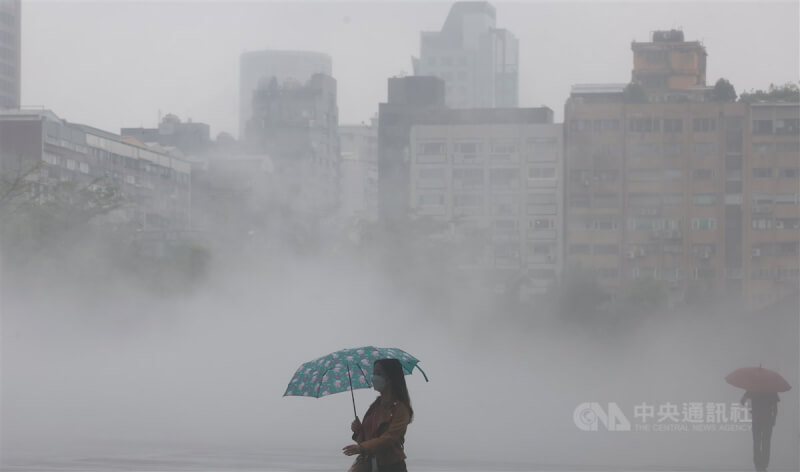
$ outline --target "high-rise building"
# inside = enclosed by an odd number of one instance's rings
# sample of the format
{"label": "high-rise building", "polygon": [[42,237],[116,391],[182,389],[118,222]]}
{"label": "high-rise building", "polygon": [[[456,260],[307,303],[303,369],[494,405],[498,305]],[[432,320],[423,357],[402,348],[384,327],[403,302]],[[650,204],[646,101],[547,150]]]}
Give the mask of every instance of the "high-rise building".
{"label": "high-rise building", "polygon": [[20,107],[21,85],[21,0],[0,0],[0,109],[15,109]]}
{"label": "high-rise building", "polygon": [[492,275],[493,282],[527,279],[533,293],[543,293],[556,282],[561,269],[562,213],[562,124],[553,124],[553,112],[547,108],[450,110],[438,113],[411,128],[410,146],[411,176],[410,205],[415,215],[433,218],[450,224],[455,237],[465,241],[470,253],[464,254],[460,264]]}
{"label": "high-rise building", "polygon": [[341,146],[341,213],[344,217],[372,221],[377,220],[377,185],[378,173],[377,156],[378,150],[377,135],[378,131],[377,120],[373,119],[371,125],[343,125],[339,127],[339,135]]}
{"label": "high-rise building", "polygon": [[252,108],[253,94],[262,80],[269,80],[274,77],[280,85],[289,82],[301,85],[305,84],[314,74],[324,74],[332,77],[332,63],[329,55],[315,52],[298,51],[266,50],[243,53],[240,57],[240,63],[239,138],[244,137],[245,129],[247,122],[252,116]]}
{"label": "high-rise building", "polygon": [[246,147],[250,153],[269,156],[275,167],[275,173],[283,178],[296,198],[297,208],[307,211],[332,210],[338,206],[340,153],[338,130],[337,86],[335,78],[322,74],[315,74],[304,84],[285,83],[280,85],[276,79],[263,80],[253,94],[252,118],[248,121],[245,134]]}
{"label": "high-rise building", "polygon": [[435,111],[445,109],[444,83],[440,78],[423,76],[388,78],[388,102],[379,104],[378,133],[378,218],[385,223],[406,217],[409,211],[410,127]]}
{"label": "high-rise building", "polygon": [[414,75],[439,77],[445,81],[447,106],[453,108],[486,108],[518,106],[518,40],[512,33],[495,25],[495,8],[487,2],[456,2],[452,7],[440,32],[422,32],[420,57],[413,60]]}
{"label": "high-rise building", "polygon": [[627,94],[624,85],[575,85],[565,107],[565,213],[565,264],[593,271],[601,285],[615,293],[623,293],[641,279],[654,279],[669,287],[675,300],[705,294],[743,295],[753,308],[773,302],[796,289],[800,270],[800,192],[800,142],[800,105],[793,103],[710,102],[705,85],[705,50],[674,32],[655,33],[651,48],[634,46],[635,61],[634,76],[646,93],[643,101]]}

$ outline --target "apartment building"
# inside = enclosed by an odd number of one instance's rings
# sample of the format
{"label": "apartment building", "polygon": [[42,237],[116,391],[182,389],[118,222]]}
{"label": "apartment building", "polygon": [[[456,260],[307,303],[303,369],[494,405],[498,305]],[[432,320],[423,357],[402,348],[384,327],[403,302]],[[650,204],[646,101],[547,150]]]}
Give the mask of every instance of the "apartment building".
{"label": "apartment building", "polygon": [[546,108],[533,109],[500,109],[448,110],[412,126],[410,137],[410,206],[415,215],[431,217],[450,224],[453,237],[459,240],[472,239],[468,245],[473,250],[461,261],[465,266],[488,271],[503,278],[525,278],[534,292],[542,293],[556,281],[561,270],[562,212],[562,125],[552,123],[552,111]]}
{"label": "apartment building", "polygon": [[132,140],[88,126],[66,122],[50,110],[0,112],[0,171],[7,175],[25,175],[37,183],[46,197],[48,187],[57,182],[70,181],[86,186],[99,185],[112,186],[118,190],[123,199],[123,206],[108,216],[110,221],[123,222],[143,232],[162,232],[190,229],[191,167],[189,163],[174,156],[156,151]]}

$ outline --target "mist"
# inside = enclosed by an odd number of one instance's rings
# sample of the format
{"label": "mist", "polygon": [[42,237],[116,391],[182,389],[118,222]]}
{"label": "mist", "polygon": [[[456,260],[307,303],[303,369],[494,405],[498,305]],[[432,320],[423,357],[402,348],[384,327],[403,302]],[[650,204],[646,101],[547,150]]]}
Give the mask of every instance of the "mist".
{"label": "mist", "polygon": [[[599,286],[568,286],[566,217],[558,221],[558,275],[542,293],[527,293],[522,276],[495,279],[463,270],[464,244],[454,236],[457,217],[437,221],[429,215],[389,221],[384,215],[345,214],[324,191],[330,162],[342,163],[339,130],[348,123],[365,123],[391,102],[386,80],[412,76],[411,57],[420,51],[420,32],[441,29],[451,3],[101,2],[29,2],[24,3],[22,101],[0,119],[33,113],[41,123],[58,123],[83,137],[114,134],[113,144],[155,153],[130,183],[120,175],[95,175],[76,164],[53,160],[47,128],[37,131],[37,162],[8,181],[5,171],[27,160],[25,133],[16,129],[0,134],[0,463],[3,470],[347,470],[353,460],[340,452],[351,441],[352,404],[347,392],[317,399],[282,396],[293,373],[303,363],[339,349],[367,345],[401,348],[418,358],[430,381],[416,372],[406,377],[415,414],[403,445],[411,470],[750,470],[754,454],[750,427],[733,431],[615,430],[595,417],[596,432],[580,429],[580,405],[596,402],[608,414],[617,405],[633,424],[637,405],[735,404],[744,392],[724,380],[737,367],[762,365],[779,373],[795,388],[780,395],[770,463],[773,471],[800,470],[800,406],[797,395],[800,367],[800,322],[795,293],[784,306],[756,310],[721,291],[702,293],[698,303],[659,294],[643,302],[630,293],[574,304]],[[695,3],[497,2],[497,24],[517,34],[520,45],[518,108],[542,104],[550,123],[512,123],[520,126],[559,126],[559,158],[569,159],[565,102],[574,83],[630,82],[631,40],[644,41],[654,29],[686,27],[688,38],[700,37],[710,52],[708,90],[719,77],[731,78],[739,92],[783,84],[796,93],[800,52],[796,3]],[[263,49],[317,51],[332,56],[333,105],[317,116],[334,122],[322,146],[337,155],[315,171],[300,186],[276,146],[285,129],[261,140],[246,135],[269,120],[238,123],[237,67],[241,52]],[[116,133],[162,125],[165,112],[211,129],[199,153]],[[383,151],[375,147],[362,162],[348,154],[363,172],[353,187],[381,186]],[[559,211],[569,212],[567,163],[552,168]],[[312,79],[258,87],[267,99],[311,86]],[[370,389],[353,392],[359,418],[379,394]],[[408,128],[440,125],[444,104]],[[788,272],[800,264],[797,252],[779,261]],[[406,165],[416,157],[413,141],[401,147]],[[797,195],[782,217],[800,217]],[[123,156],[96,153],[94,166]],[[68,165],[81,185],[64,185]],[[377,143],[381,138],[379,122],[367,130]],[[516,212],[534,223],[521,198]],[[614,258],[622,260],[627,245],[620,239]],[[408,207],[414,199],[403,193],[393,197]],[[713,209],[725,215],[725,197]],[[151,211],[168,223],[142,216]]]}

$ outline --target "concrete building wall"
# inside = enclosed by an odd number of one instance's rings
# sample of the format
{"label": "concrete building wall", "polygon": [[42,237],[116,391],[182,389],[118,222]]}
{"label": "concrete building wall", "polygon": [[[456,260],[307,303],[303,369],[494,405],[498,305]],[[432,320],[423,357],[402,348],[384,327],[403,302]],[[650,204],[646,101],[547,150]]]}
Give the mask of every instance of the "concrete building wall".
{"label": "concrete building wall", "polygon": [[339,127],[339,134],[341,145],[341,214],[346,218],[353,218],[373,221],[377,221],[377,185],[378,173],[377,154],[378,150],[377,135],[377,122],[370,125],[344,125]]}

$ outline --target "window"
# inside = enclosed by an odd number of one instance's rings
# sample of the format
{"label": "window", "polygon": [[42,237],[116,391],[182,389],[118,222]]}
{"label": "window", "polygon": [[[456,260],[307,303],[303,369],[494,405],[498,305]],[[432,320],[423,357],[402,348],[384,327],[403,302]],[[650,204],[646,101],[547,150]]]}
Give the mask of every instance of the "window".
{"label": "window", "polygon": [[453,186],[456,188],[476,188],[484,186],[484,169],[464,168],[455,168],[453,171]]}
{"label": "window", "polygon": [[751,223],[752,229],[757,230],[766,230],[772,228],[773,222],[771,218],[753,218]]}
{"label": "window", "polygon": [[776,152],[783,153],[791,153],[795,154],[800,153],[800,142],[779,142],[775,144],[775,148]]}
{"label": "window", "polygon": [[497,194],[492,196],[492,213],[498,215],[514,215],[518,213],[519,204],[516,195],[506,194]]}
{"label": "window", "polygon": [[683,123],[682,119],[664,119],[664,132],[671,133],[678,133],[682,132],[682,123]]}
{"label": "window", "polygon": [[501,154],[508,154],[517,152],[518,147],[517,140],[511,139],[493,139],[491,142],[491,152]]}
{"label": "window", "polygon": [[595,170],[594,175],[598,181],[612,182],[618,180],[618,176],[619,174],[618,170],[603,169],[601,170]]}
{"label": "window", "polygon": [[752,199],[753,205],[757,206],[770,205],[774,202],[774,198],[772,194],[766,194],[756,193],[752,195]]}
{"label": "window", "polygon": [[783,136],[792,135],[800,135],[800,119],[776,119],[775,122],[775,134]]}
{"label": "window", "polygon": [[477,142],[457,142],[453,144],[453,149],[455,153],[473,154],[481,152],[481,143]]}
{"label": "window", "polygon": [[79,164],[79,171],[85,174],[89,174],[89,165],[86,163],[82,162],[80,163]]}
{"label": "window", "polygon": [[590,198],[588,194],[570,194],[570,206],[574,208],[590,208]]}
{"label": "window", "polygon": [[538,180],[541,179],[555,179],[556,169],[551,167],[534,167],[529,169],[529,173],[528,178]]}
{"label": "window", "polygon": [[754,179],[755,178],[771,178],[772,176],[772,168],[753,168],[752,170]]}
{"label": "window", "polygon": [[752,149],[754,154],[763,155],[774,153],[776,149],[775,143],[767,142],[752,142]]}
{"label": "window", "polygon": [[529,221],[529,227],[532,229],[537,231],[554,229],[555,225],[555,220],[551,218],[537,218]]}
{"label": "window", "polygon": [[715,118],[693,118],[693,132],[710,132],[715,131]]}
{"label": "window", "polygon": [[692,244],[692,252],[695,256],[702,257],[710,256],[715,254],[716,246],[714,243],[703,243],[701,244]]}
{"label": "window", "polygon": [[615,131],[619,130],[619,119],[595,119],[592,123],[592,127],[594,132]]}
{"label": "window", "polygon": [[445,168],[423,168],[418,170],[418,179],[416,183],[417,187],[422,188],[439,188],[445,186]]}
{"label": "window", "polygon": [[716,203],[717,199],[717,195],[713,194],[697,194],[693,196],[693,203],[696,205],[712,205]]}
{"label": "window", "polygon": [[660,123],[658,119],[647,117],[649,118],[631,118],[629,121],[629,130],[633,132],[650,132],[659,131]]}
{"label": "window", "polygon": [[590,246],[587,244],[572,244],[569,246],[569,250],[570,254],[589,254],[590,252]]}
{"label": "window", "polygon": [[780,178],[787,178],[796,179],[800,178],[800,168],[780,168],[778,174]]}
{"label": "window", "polygon": [[666,169],[664,172],[664,180],[679,180],[683,178],[683,172],[682,170],[672,169]]}
{"label": "window", "polygon": [[592,120],[576,119],[572,119],[570,122],[570,131],[591,131],[592,127]]}
{"label": "window", "polygon": [[716,222],[715,218],[711,217],[712,218],[692,218],[692,229],[696,231],[703,230],[714,230],[716,227]]}
{"label": "window", "polygon": [[769,135],[773,133],[773,124],[772,120],[753,120],[753,135]]}
{"label": "window", "polygon": [[615,244],[595,244],[594,247],[594,254],[599,255],[615,255],[619,253],[619,246]]}
{"label": "window", "polygon": [[628,177],[630,181],[656,181],[660,180],[661,176],[661,171],[656,169],[629,169],[628,172]]}
{"label": "window", "polygon": [[620,203],[618,194],[596,194],[593,200],[593,208],[620,208]]}
{"label": "window", "polygon": [[428,143],[422,143],[418,144],[418,155],[442,155],[446,154],[447,147],[445,142],[430,142]]}
{"label": "window", "polygon": [[716,275],[716,270],[711,267],[701,267],[696,269],[696,278],[705,279],[714,278]]}
{"label": "window", "polygon": [[596,271],[598,278],[615,278],[619,277],[619,268],[603,267],[598,267]]}
{"label": "window", "polygon": [[557,202],[557,198],[555,194],[549,193],[532,193],[527,195],[527,203],[530,205],[555,205]]}
{"label": "window", "polygon": [[683,194],[672,193],[662,195],[662,203],[665,205],[681,205],[683,202]]}
{"label": "window", "polygon": [[454,200],[454,206],[468,206],[472,207],[477,206],[482,206],[484,199],[482,194],[457,194],[453,196]]}
{"label": "window", "polygon": [[445,201],[445,196],[442,194],[422,194],[418,196],[418,201],[419,205],[424,206],[433,206],[444,205]]}
{"label": "window", "polygon": [[713,178],[713,170],[711,169],[694,169],[692,174],[694,179],[699,180],[705,180]]}
{"label": "window", "polygon": [[494,188],[516,188],[519,183],[519,171],[516,169],[491,169],[489,176],[490,186]]}
{"label": "window", "polygon": [[793,204],[798,202],[798,194],[789,193],[791,194],[776,194],[774,198],[775,204]]}
{"label": "window", "polygon": [[[786,229],[795,230],[800,229],[800,218],[776,218],[775,223],[775,227],[778,229]],[[766,228],[758,228],[761,229],[768,229]]]}

